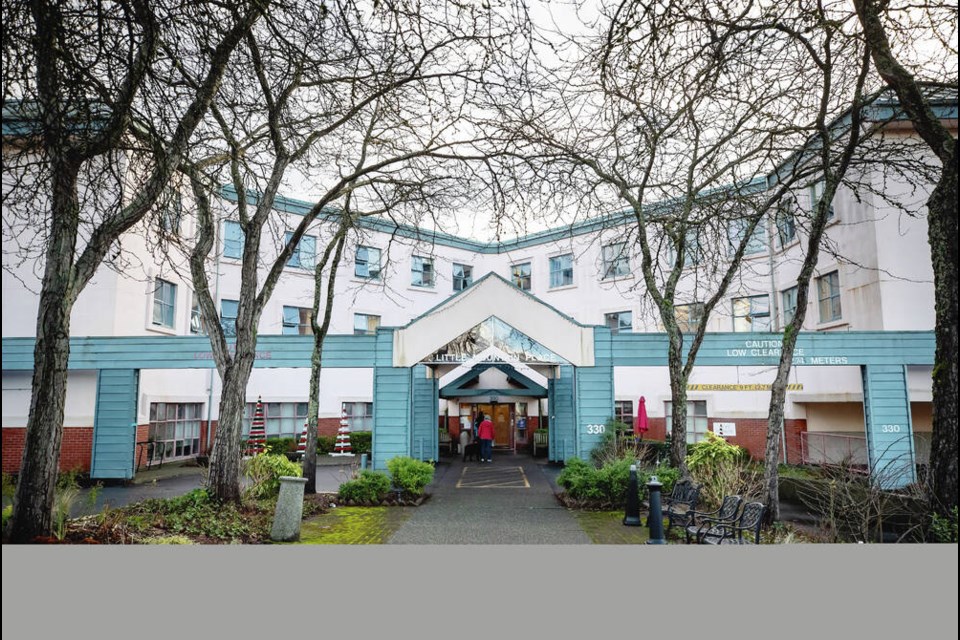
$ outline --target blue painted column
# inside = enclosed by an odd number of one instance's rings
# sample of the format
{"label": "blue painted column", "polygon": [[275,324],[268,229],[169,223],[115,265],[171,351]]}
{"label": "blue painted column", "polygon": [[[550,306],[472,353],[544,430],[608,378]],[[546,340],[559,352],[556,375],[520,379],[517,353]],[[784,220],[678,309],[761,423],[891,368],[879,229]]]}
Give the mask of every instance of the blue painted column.
{"label": "blue painted column", "polygon": [[550,461],[565,461],[577,455],[576,448],[576,368],[567,364],[559,367],[560,377],[549,381],[552,393],[549,397],[549,407],[550,415],[548,457]]}
{"label": "blue painted column", "polygon": [[137,404],[139,381],[139,370],[127,369],[113,369],[98,371],[98,377],[94,424],[90,478],[103,479],[133,479],[136,442],[137,414]]}
{"label": "blue painted column", "polygon": [[608,327],[594,327],[594,339],[595,367],[581,367],[576,370],[576,413],[577,455],[586,459],[603,438],[605,423],[614,416],[614,386],[610,332]]}
{"label": "blue painted column", "polygon": [[393,339],[393,329],[379,329],[377,334],[374,376],[374,413],[372,443],[372,467],[377,470],[385,470],[387,460],[393,457],[410,455],[411,411],[411,371],[408,367],[392,367]]}
{"label": "blue painted column", "polygon": [[901,365],[870,365],[861,367],[863,384],[865,427],[868,458],[871,475],[879,486],[885,489],[892,489],[904,486],[916,481],[914,441],[907,381],[906,367]]}
{"label": "blue painted column", "polygon": [[411,368],[412,380],[411,384],[412,394],[412,425],[411,456],[421,460],[437,460],[439,452],[438,429],[438,403],[437,382],[436,378],[427,378],[428,370],[425,365],[417,365]]}

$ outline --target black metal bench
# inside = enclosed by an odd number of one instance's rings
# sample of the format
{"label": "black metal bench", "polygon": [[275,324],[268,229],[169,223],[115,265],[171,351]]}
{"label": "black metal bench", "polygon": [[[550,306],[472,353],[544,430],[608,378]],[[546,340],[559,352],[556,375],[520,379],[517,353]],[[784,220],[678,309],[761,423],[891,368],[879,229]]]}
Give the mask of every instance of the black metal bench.
{"label": "black metal bench", "polygon": [[738,518],[733,523],[721,523],[711,528],[713,530],[703,532],[699,542],[703,544],[723,545],[730,544],[760,544],[760,533],[766,508],[762,502],[750,502],[745,504]]}
{"label": "black metal bench", "polygon": [[724,496],[720,508],[711,512],[701,512],[692,510],[687,513],[688,520],[684,527],[686,543],[699,542],[703,534],[714,531],[719,524],[734,524],[739,516],[739,512],[742,501],[742,497],[738,495]]}
{"label": "black metal bench", "polygon": [[661,498],[662,516],[668,520],[666,532],[670,531],[672,527],[685,525],[688,519],[687,513],[696,509],[702,485],[693,483],[688,480],[682,480],[675,483],[672,493]]}

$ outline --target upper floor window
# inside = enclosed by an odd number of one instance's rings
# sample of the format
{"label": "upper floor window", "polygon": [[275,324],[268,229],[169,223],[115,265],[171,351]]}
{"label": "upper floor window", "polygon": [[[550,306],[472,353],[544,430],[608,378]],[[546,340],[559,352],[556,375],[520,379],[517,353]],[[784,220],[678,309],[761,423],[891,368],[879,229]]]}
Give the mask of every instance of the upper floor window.
{"label": "upper floor window", "polygon": [[282,331],[283,335],[312,335],[313,331],[312,326],[312,309],[289,306],[283,306],[283,327]]}
{"label": "upper floor window", "polygon": [[797,296],[798,290],[796,285],[781,292],[784,326],[792,322],[796,312],[797,302]]}
{"label": "upper floor window", "polygon": [[702,320],[704,305],[701,301],[688,304],[678,305],[674,307],[676,321],[681,332],[687,334],[696,333]]}
{"label": "upper floor window", "polygon": [[356,251],[355,264],[355,274],[357,277],[375,280],[380,279],[381,263],[381,252],[379,248],[363,246],[358,246]]}
{"label": "upper floor window", "polygon": [[228,221],[224,221],[224,243],[223,256],[227,258],[237,259],[241,259],[243,254],[244,236],[240,223],[236,221]]}
{"label": "upper floor window", "polygon": [[819,304],[820,322],[822,323],[842,319],[842,314],[839,281],[838,272],[834,271],[817,278]]}
{"label": "upper floor window", "polygon": [[454,263],[453,266],[453,291],[461,291],[472,285],[473,281],[472,274],[472,266]]}
{"label": "upper floor window", "polygon": [[511,266],[511,280],[514,285],[525,291],[529,291],[531,288],[531,263],[526,262],[524,263],[516,264]]}
{"label": "upper floor window", "polygon": [[627,254],[627,244],[624,242],[617,242],[602,247],[603,275],[604,279],[626,276],[630,274],[629,258]]}
{"label": "upper floor window", "polygon": [[795,203],[790,197],[786,197],[778,203],[776,210],[776,223],[779,243],[781,247],[788,245],[796,238],[796,228]]}
{"label": "upper floor window", "polygon": [[611,329],[611,333],[615,335],[622,332],[628,333],[632,331],[632,311],[622,311],[605,314],[605,325]]}
{"label": "upper floor window", "polygon": [[355,313],[354,316],[354,335],[375,335],[377,329],[380,325],[380,316],[374,315]]}
{"label": "upper floor window", "polygon": [[[727,232],[729,243],[728,251],[731,256],[737,251],[743,239],[750,222],[744,219],[729,220]],[[745,247],[744,256],[766,252],[765,229],[762,219],[754,229]]]}
{"label": "upper floor window", "polygon": [[733,299],[733,319],[735,332],[765,332],[770,330],[769,295],[763,295],[737,298]]}
{"label": "upper floor window", "polygon": [[179,235],[180,233],[183,214],[182,196],[179,191],[171,188],[165,192],[161,206],[160,225],[163,232],[172,235]]}
{"label": "upper floor window", "polygon": [[[686,229],[684,236],[684,266],[693,266],[701,264],[703,260],[703,251],[700,243],[699,230],[695,227],[691,227]],[[668,262],[673,263],[676,258],[676,248],[675,243],[671,240],[667,246],[667,252]]]}
{"label": "upper floor window", "polygon": [[[810,190],[810,195],[812,208],[816,208],[824,193],[826,188],[826,184],[825,180],[821,180],[811,185]],[[835,214],[834,208],[832,202],[828,205],[826,219],[831,220]]]}
{"label": "upper floor window", "polygon": [[412,256],[411,261],[411,285],[419,287],[434,287],[434,274],[433,259],[419,256]]}
{"label": "upper floor window", "polygon": [[176,293],[177,287],[176,285],[157,277],[154,291],[152,323],[154,325],[170,328],[174,328],[175,324]]}
{"label": "upper floor window", "polygon": [[238,314],[238,301],[234,300],[223,299],[221,302],[221,324],[225,337],[236,337],[236,322]]}
{"label": "upper floor window", "polygon": [[[287,261],[287,266],[298,268],[311,269],[315,268],[316,250],[316,237],[313,236],[303,235]],[[289,243],[294,233],[288,231],[285,235],[285,242]]]}
{"label": "upper floor window", "polygon": [[555,288],[574,284],[573,269],[573,254],[565,254],[549,258],[550,276],[550,288]]}
{"label": "upper floor window", "polygon": [[192,298],[190,322],[189,330],[191,334],[202,335],[206,335],[206,330],[203,321],[199,298],[196,292],[194,292]]}

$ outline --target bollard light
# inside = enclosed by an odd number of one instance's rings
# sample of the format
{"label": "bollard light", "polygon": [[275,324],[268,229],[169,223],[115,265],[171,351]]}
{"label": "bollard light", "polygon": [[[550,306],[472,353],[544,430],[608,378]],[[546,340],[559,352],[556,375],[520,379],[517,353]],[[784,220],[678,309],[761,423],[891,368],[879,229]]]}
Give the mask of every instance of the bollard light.
{"label": "bollard light", "polygon": [[626,499],[625,515],[623,519],[623,524],[627,526],[642,526],[640,515],[639,492],[636,463],[630,466],[630,473]]}
{"label": "bollard light", "polygon": [[667,544],[664,535],[662,518],[661,497],[662,484],[658,481],[657,476],[651,476],[650,480],[647,484],[649,499],[649,513],[647,522],[649,530],[649,539],[646,544]]}

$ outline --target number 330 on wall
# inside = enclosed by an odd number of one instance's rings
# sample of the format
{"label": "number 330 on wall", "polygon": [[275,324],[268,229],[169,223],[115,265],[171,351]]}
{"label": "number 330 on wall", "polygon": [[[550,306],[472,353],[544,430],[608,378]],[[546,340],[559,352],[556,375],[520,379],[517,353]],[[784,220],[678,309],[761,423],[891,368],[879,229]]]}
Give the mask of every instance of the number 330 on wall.
{"label": "number 330 on wall", "polygon": [[605,425],[601,424],[590,424],[586,426],[586,434],[601,434],[605,432]]}

